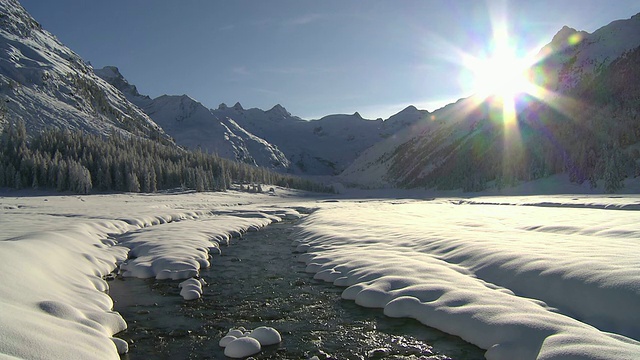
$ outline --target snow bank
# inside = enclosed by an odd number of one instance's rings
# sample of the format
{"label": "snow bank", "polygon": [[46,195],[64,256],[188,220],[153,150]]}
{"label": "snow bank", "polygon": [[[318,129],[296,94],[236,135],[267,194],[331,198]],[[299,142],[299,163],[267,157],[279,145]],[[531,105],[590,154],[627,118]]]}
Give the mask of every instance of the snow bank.
{"label": "snow bank", "polygon": [[[46,193],[36,196],[29,192],[13,192],[0,194],[0,322],[0,358],[53,359],[116,359],[127,350],[127,342],[112,336],[127,328],[120,314],[112,311],[113,303],[108,294],[108,283],[103,279],[130,255],[138,257],[129,260],[124,270],[168,278],[192,277],[201,266],[209,266],[208,252],[219,250],[219,244],[227,244],[232,234],[241,235],[244,231],[257,230],[273,221],[301,216],[297,211],[271,205],[283,201],[279,196],[248,195],[231,191],[226,193],[166,195],[120,194],[111,195],[69,196]],[[187,298],[203,292],[192,279],[182,284]],[[225,209],[219,214],[213,213],[217,209]]]}
{"label": "snow bank", "polygon": [[154,277],[159,280],[168,279],[186,279],[197,275],[200,269],[210,267],[209,256],[210,252],[220,253],[220,244],[227,245],[233,234],[240,235],[248,231],[257,231],[272,222],[282,220],[278,216],[258,211],[234,211],[230,210],[211,216],[202,216],[192,221],[175,221],[158,226],[148,227],[128,233],[120,238],[120,243],[131,249],[129,259],[119,267],[123,276],[145,278]]}
{"label": "snow bank", "polygon": [[302,254],[300,258],[315,277],[345,287],[342,296],[366,307],[382,308],[388,316],[414,318],[425,324],[455,335],[488,351],[485,356],[490,359],[640,359],[640,344],[631,338],[640,339],[640,269],[637,265],[640,253],[637,241],[640,231],[636,212],[572,208],[475,205],[445,201],[417,202],[376,202],[327,204],[307,218],[296,230],[294,244]]}
{"label": "snow bank", "polygon": [[121,232],[120,224],[96,223],[92,226],[84,225],[73,227],[64,233],[54,232],[40,232],[0,241],[0,336],[0,354],[24,358],[86,359],[90,358],[119,359],[118,352],[126,352],[126,342],[111,337],[126,328],[126,324],[120,315],[112,310],[113,302],[105,292],[108,286],[102,278],[113,270],[117,263],[125,259],[128,251],[125,247],[104,245],[102,241],[108,233]]}

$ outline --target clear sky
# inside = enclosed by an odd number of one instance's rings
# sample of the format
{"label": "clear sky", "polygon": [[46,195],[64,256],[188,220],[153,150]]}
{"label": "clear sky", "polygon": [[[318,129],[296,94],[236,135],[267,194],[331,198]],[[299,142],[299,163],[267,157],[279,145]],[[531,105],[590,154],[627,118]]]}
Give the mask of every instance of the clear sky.
{"label": "clear sky", "polygon": [[279,102],[293,114],[309,120],[330,114],[359,112],[367,118],[387,117],[412,104],[422,109],[432,110],[472,93],[466,71],[460,64],[460,51],[480,58],[490,51],[493,27],[506,21],[512,42],[520,53],[537,52],[564,25],[591,32],[617,19],[626,19],[640,11],[640,0],[530,0],[496,1],[468,0],[269,0],[184,0],[120,0],[98,1],[76,0],[20,0],[22,4],[37,21],[96,68],[111,65],[119,67],[122,74],[144,94],[154,97],[164,94],[187,94],[213,109],[223,102],[230,106],[239,101],[245,108],[258,107],[266,110]]}

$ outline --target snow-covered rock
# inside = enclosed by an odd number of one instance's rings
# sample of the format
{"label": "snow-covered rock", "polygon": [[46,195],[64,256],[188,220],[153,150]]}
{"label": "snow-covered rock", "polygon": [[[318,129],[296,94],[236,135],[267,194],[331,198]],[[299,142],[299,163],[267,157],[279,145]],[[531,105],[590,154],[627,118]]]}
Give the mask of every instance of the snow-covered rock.
{"label": "snow-covered rock", "polygon": [[238,338],[239,337],[243,337],[245,332],[246,332],[246,329],[242,328],[238,328],[236,329],[230,329],[225,336],[230,336]]}
{"label": "snow-covered rock", "polygon": [[230,335],[225,335],[219,342],[219,346],[224,348],[225,347],[231,342],[234,340],[236,340],[238,337]]}
{"label": "snow-covered rock", "polygon": [[280,333],[275,329],[271,327],[261,326],[251,331],[248,336],[254,338],[260,342],[261,346],[265,346],[277,344],[282,341]]}
{"label": "snow-covered rock", "polygon": [[261,351],[261,347],[260,343],[256,339],[249,337],[242,337],[234,340],[228,343],[226,347],[224,352],[225,356],[232,358],[244,358],[258,353]]}
{"label": "snow-covered rock", "polygon": [[202,296],[203,292],[203,283],[198,279],[194,278],[190,278],[180,283],[178,286],[181,290],[180,291],[180,295],[186,300],[194,300],[198,299]]}

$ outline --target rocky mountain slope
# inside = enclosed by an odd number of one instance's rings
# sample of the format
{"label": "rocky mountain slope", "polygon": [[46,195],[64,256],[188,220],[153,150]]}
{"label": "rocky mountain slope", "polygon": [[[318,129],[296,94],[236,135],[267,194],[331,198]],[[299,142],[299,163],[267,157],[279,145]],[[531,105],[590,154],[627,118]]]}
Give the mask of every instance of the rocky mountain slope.
{"label": "rocky mountain slope", "polygon": [[372,187],[391,186],[447,189],[480,190],[490,187],[502,187],[559,173],[567,173],[572,181],[578,183],[588,182],[593,186],[604,186],[607,191],[619,190],[625,178],[637,176],[640,172],[638,161],[640,157],[640,104],[638,95],[640,91],[640,14],[629,19],[616,21],[591,34],[564,27],[540,53],[542,60],[531,69],[536,83],[546,89],[541,96],[523,95],[518,104],[517,126],[509,130],[491,100],[468,98],[449,105],[414,124],[412,128],[373,146],[352,163],[342,174],[343,181]]}
{"label": "rocky mountain slope", "polygon": [[93,133],[106,134],[114,130],[129,132],[141,136],[168,140],[162,129],[142,111],[131,103],[115,88],[94,74],[92,68],[77,55],[39,25],[16,0],[0,0],[0,128],[9,122],[24,121],[29,132],[36,132],[46,127],[80,129]]}

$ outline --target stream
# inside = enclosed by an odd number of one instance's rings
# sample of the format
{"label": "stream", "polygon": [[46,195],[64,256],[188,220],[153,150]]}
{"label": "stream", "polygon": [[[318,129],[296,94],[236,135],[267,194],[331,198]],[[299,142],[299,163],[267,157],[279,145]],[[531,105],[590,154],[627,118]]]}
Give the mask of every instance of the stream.
{"label": "stream", "polygon": [[259,359],[308,359],[313,356],[324,359],[484,359],[484,351],[455,337],[425,326],[414,320],[389,318],[383,315],[382,310],[362,308],[351,301],[341,299],[342,288],[317,280],[304,271],[306,265],[297,261],[298,254],[292,252],[290,235],[294,222],[287,221],[271,225],[260,231],[247,233],[242,239],[233,239],[230,246],[222,248],[222,255],[214,255],[211,268],[200,271],[207,283],[202,298],[194,301],[185,301],[179,294],[178,281],[129,278],[110,280],[110,294],[114,301],[114,310],[120,312],[128,324],[128,329],[116,335],[129,343],[129,352],[121,359],[225,359],[224,350],[218,346],[218,342],[230,328],[243,327],[251,329],[261,326],[272,326],[280,332],[283,340],[280,344],[267,347],[252,358]]}

